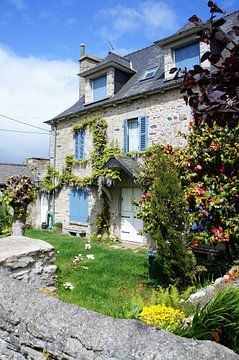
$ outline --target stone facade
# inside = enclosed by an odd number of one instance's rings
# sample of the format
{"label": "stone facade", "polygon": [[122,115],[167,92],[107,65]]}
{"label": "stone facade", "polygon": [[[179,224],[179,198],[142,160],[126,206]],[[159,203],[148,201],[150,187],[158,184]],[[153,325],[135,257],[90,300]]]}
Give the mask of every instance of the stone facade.
{"label": "stone facade", "polygon": [[[108,140],[109,144],[123,149],[124,135],[123,123],[125,119],[130,119],[142,116],[147,116],[148,120],[148,147],[157,143],[164,144],[170,144],[176,147],[180,147],[185,145],[185,140],[179,133],[188,133],[188,123],[190,119],[190,109],[185,104],[181,96],[179,88],[169,90],[148,96],[141,97],[140,99],[125,102],[116,106],[110,106],[90,113],[72,117],[72,118],[58,123],[56,133],[56,139],[51,141],[51,153],[50,151],[51,164],[54,160],[54,143],[56,147],[55,162],[57,170],[62,171],[65,163],[65,159],[67,155],[74,155],[74,134],[71,127],[93,116],[101,116],[108,122]],[[89,225],[69,223],[69,188],[65,188],[58,193],[55,199],[55,222],[62,222],[64,231],[79,235],[84,234],[88,235],[94,231],[94,225],[95,217],[101,210],[102,201],[99,196],[97,190],[89,192]],[[115,189],[108,189],[112,194],[113,203],[111,203],[113,224],[111,224],[112,234],[119,235],[120,221],[120,187],[124,186],[122,181]],[[91,128],[86,128],[85,158],[89,159],[93,149],[92,136]],[[91,168],[89,163],[82,165],[75,165],[74,172],[77,176],[84,177],[91,174]],[[136,186],[132,182],[131,186]]]}
{"label": "stone facade", "polygon": [[0,271],[0,360],[7,360],[13,359],[18,360],[30,359],[39,360],[49,359],[62,360],[151,360],[169,360],[173,359],[180,360],[238,360],[239,356],[229,349],[214,342],[183,338],[140,322],[135,320],[115,319],[62,302],[56,298],[48,296],[19,281],[12,279]]}

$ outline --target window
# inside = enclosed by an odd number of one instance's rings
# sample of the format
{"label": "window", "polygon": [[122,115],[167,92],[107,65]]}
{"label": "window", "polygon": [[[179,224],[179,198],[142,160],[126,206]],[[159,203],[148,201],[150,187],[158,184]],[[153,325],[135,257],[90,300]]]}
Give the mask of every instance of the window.
{"label": "window", "polygon": [[158,69],[158,67],[154,67],[154,68],[147,69],[147,70],[144,75],[143,79],[146,79],[154,77],[154,76]]}
{"label": "window", "polygon": [[107,80],[106,75],[103,76],[92,80],[92,85],[93,101],[96,101],[105,98],[107,94],[106,87]]}
{"label": "window", "polygon": [[87,191],[79,190],[73,189],[75,190],[71,190],[70,195],[70,221],[84,223],[88,223],[88,193]]}
{"label": "window", "polygon": [[200,49],[199,44],[198,42],[175,49],[175,66],[182,69],[186,66],[188,70],[189,69],[193,68],[193,64],[194,65],[200,64]]}
{"label": "window", "polygon": [[85,129],[81,129],[75,133],[75,159],[80,160],[86,159],[85,158]]}
{"label": "window", "polygon": [[143,151],[146,149],[147,145],[147,137],[148,133],[147,124],[147,117],[143,116],[142,117],[130,119],[125,119],[124,122],[124,152]]}

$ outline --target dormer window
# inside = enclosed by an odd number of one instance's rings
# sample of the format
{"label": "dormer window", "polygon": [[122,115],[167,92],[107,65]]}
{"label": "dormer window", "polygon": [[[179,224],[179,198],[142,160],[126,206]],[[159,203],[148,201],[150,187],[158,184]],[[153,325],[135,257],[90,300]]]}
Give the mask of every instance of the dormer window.
{"label": "dormer window", "polygon": [[154,68],[147,69],[144,75],[143,79],[148,79],[154,77],[154,76],[158,69],[158,67],[154,67]]}
{"label": "dormer window", "polygon": [[195,43],[191,44],[181,47],[175,49],[175,66],[178,68],[184,69],[185,67],[188,69],[192,69],[193,65],[197,65],[200,64],[200,48],[199,41]]}
{"label": "dormer window", "polygon": [[107,94],[107,89],[106,85],[107,83],[107,79],[106,75],[105,75],[92,80],[92,94],[93,102],[106,98]]}

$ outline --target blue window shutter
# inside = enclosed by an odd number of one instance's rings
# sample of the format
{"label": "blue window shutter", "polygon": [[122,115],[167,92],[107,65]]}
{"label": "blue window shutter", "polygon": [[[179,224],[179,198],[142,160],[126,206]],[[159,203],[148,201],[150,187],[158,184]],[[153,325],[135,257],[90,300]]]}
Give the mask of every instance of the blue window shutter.
{"label": "blue window shutter", "polygon": [[200,49],[199,42],[198,42],[176,49],[175,50],[175,63],[176,67],[184,69],[185,66],[188,69],[192,69],[194,64],[195,65],[201,64],[200,63]]}
{"label": "blue window shutter", "polygon": [[148,137],[148,120],[146,116],[143,116],[139,118],[139,129],[140,147],[140,151],[145,151],[146,147],[147,149]]}
{"label": "blue window shutter", "polygon": [[72,221],[84,223],[88,223],[88,193],[87,191],[79,190],[73,189],[75,190],[71,190],[70,195],[70,221]]}
{"label": "blue window shutter", "polygon": [[124,129],[124,137],[123,152],[126,153],[128,152],[128,120],[126,119],[125,118],[123,127]]}
{"label": "blue window shutter", "polygon": [[82,160],[85,158],[85,129],[81,129],[81,130],[76,132],[75,135],[75,159]]}
{"label": "blue window shutter", "polygon": [[103,76],[96,79],[92,80],[92,85],[93,97],[93,101],[96,101],[105,98],[107,94],[106,88],[107,80],[106,75]]}

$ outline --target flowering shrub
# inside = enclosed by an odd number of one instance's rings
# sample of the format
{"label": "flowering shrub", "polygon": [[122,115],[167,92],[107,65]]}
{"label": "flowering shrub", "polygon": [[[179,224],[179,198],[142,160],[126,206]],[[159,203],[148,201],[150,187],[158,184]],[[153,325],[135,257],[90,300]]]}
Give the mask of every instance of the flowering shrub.
{"label": "flowering shrub", "polygon": [[163,305],[153,305],[148,307],[144,307],[142,311],[138,316],[139,319],[147,323],[147,324],[154,325],[158,328],[160,329],[164,327],[168,329],[173,328],[173,326],[178,324],[182,322],[183,319],[185,319],[185,315],[182,311]]}

